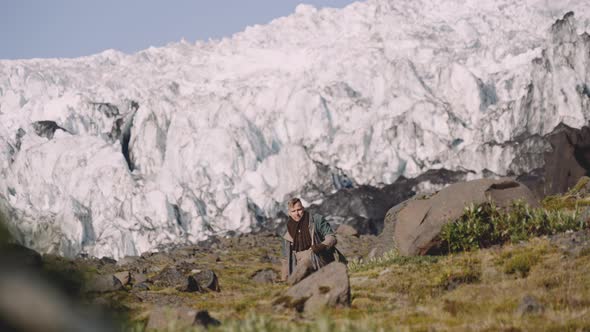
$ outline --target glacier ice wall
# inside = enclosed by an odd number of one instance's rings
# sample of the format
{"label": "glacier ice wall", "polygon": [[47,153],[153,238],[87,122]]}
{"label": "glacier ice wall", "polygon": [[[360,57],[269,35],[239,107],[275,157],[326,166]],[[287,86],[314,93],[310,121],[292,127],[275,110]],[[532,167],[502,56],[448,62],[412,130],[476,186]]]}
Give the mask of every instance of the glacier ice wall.
{"label": "glacier ice wall", "polygon": [[475,0],[396,1],[369,0],[338,9],[320,9],[301,4],[291,15],[217,41],[191,43],[185,41],[128,55],[112,50],[83,58],[0,61],[0,206],[9,214],[20,240],[35,249],[69,255],[85,252],[91,255],[119,257],[136,254],[168,244],[198,241],[228,231],[249,232],[277,215],[289,195],[302,195],[307,202],[319,201],[346,180],[347,184],[383,186],[402,176],[415,177],[433,168],[470,172],[475,178],[487,171],[497,175],[520,174],[541,166],[543,152],[549,148],[542,138],[561,122],[577,128],[587,123],[590,116],[590,36],[590,9],[585,0],[571,0],[555,3],[539,0],[496,0],[483,3]]}

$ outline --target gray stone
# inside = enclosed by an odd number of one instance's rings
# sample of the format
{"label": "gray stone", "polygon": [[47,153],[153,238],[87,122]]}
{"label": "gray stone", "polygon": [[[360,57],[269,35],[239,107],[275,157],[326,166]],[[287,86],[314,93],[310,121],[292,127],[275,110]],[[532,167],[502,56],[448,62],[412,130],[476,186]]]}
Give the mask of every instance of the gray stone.
{"label": "gray stone", "polygon": [[144,282],[142,282],[134,284],[133,289],[136,290],[142,290],[146,291],[151,289],[150,288],[148,284]]}
{"label": "gray stone", "polygon": [[109,274],[110,275],[98,275],[93,278],[87,282],[84,286],[84,292],[93,292],[98,293],[111,292],[125,289],[120,280],[113,275]]}
{"label": "gray stone", "polygon": [[131,279],[131,276],[129,271],[122,271],[124,272],[119,272],[114,274],[114,277],[120,281],[122,285],[126,285],[130,283]]}
{"label": "gray stone", "polygon": [[114,259],[109,257],[103,257],[98,261],[103,265],[108,265],[115,264],[118,262]]}
{"label": "gray stone", "polygon": [[174,264],[174,259],[170,257],[170,255],[163,253],[145,253],[140,256],[151,263],[159,266],[172,265]]}
{"label": "gray stone", "polygon": [[133,284],[137,284],[145,282],[148,279],[146,275],[142,273],[132,273],[131,276],[131,281],[129,281]]}
{"label": "gray stone", "polygon": [[156,276],[150,280],[155,286],[167,288],[165,287],[174,287],[180,289],[186,288],[188,281],[186,276],[174,267],[166,267]]}
{"label": "gray stone", "polygon": [[201,288],[219,292],[220,288],[216,274],[211,270],[205,270],[197,272],[193,276],[193,277],[197,283],[201,286]]}
{"label": "gray stone", "polygon": [[301,281],[287,290],[284,295],[274,300],[275,307],[293,308],[300,312],[303,311],[308,314],[314,313],[328,307],[339,307],[350,306],[350,285],[346,265],[337,262],[333,262],[325,266]]}
{"label": "gray stone", "polygon": [[195,277],[194,275],[190,275],[189,277],[188,275],[188,280],[187,287],[182,291],[191,292],[199,292],[203,291],[203,289],[199,283],[199,281]]}
{"label": "gray stone", "polygon": [[146,330],[149,331],[157,330],[168,331],[180,331],[185,330],[192,326],[198,310],[186,307],[157,307],[151,310]]}
{"label": "gray stone", "polygon": [[125,256],[116,263],[117,266],[124,266],[131,265],[137,262],[140,258],[139,256]]}
{"label": "gray stone", "polygon": [[349,225],[343,224],[338,227],[336,232],[341,235],[348,236],[358,236],[359,234],[357,230],[351,226]]}
{"label": "gray stone", "polygon": [[556,246],[565,253],[570,256],[577,257],[587,255],[590,253],[590,230],[586,229],[580,231],[568,233],[563,233],[554,235],[550,237],[551,243]]}
{"label": "gray stone", "polygon": [[274,270],[270,269],[262,269],[264,270],[259,270],[255,272],[252,276],[252,280],[257,283],[274,283],[277,279],[278,275],[277,274]]}

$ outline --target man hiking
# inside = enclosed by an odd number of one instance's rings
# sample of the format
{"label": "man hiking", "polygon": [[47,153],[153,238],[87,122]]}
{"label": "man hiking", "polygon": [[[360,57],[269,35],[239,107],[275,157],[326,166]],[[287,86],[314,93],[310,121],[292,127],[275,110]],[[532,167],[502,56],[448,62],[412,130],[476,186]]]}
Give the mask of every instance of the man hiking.
{"label": "man hiking", "polygon": [[288,284],[292,285],[300,281],[313,272],[327,264],[335,260],[334,254],[337,251],[335,247],[336,241],[335,234],[330,225],[322,216],[317,214],[312,215],[305,210],[299,198],[294,198],[288,201],[288,212],[289,218],[287,224],[287,231],[284,235],[282,251],[283,256],[282,265],[282,279],[287,280]]}

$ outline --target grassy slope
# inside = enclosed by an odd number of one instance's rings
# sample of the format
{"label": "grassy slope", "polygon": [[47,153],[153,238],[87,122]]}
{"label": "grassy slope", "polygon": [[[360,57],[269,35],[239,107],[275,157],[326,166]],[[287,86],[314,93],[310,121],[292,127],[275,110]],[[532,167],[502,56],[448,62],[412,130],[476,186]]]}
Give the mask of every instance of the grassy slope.
{"label": "grassy slope", "polygon": [[[353,331],[386,330],[427,330],[433,327],[437,330],[490,330],[530,331],[545,330],[590,330],[590,252],[586,251],[577,256],[566,255],[546,238],[536,238],[525,243],[438,257],[398,257],[392,254],[381,260],[351,266],[350,273],[352,300],[351,308],[329,310],[315,317],[305,317],[290,311],[280,311],[272,308],[272,300],[288,286],[284,284],[257,284],[249,278],[259,268],[277,268],[269,263],[260,263],[260,257],[265,254],[278,254],[278,240],[276,249],[228,250],[220,255],[221,262],[206,262],[207,256],[201,257],[203,264],[212,266],[218,274],[222,291],[218,293],[179,293],[171,289],[158,290],[153,293],[185,297],[191,307],[209,310],[210,314],[224,323],[218,330],[222,331],[327,330]],[[516,311],[524,295],[533,295],[545,308],[540,314],[520,315]],[[135,302],[130,295],[126,301],[138,319],[144,318],[151,304]],[[136,325],[134,330],[141,330],[141,325]]]}
{"label": "grassy slope", "polygon": [[[290,310],[272,308],[272,303],[287,287],[285,283],[260,284],[253,281],[252,276],[257,270],[269,268],[279,272],[279,266],[270,262],[268,257],[280,257],[280,238],[248,236],[223,240],[222,249],[195,252],[191,258],[199,267],[213,269],[218,276],[222,292],[196,293],[182,293],[172,288],[156,289],[148,291],[107,294],[122,309],[128,309],[132,323],[127,330],[142,331],[151,308],[169,303],[186,305],[198,309],[208,310],[212,316],[223,322],[222,326],[211,330],[224,331],[420,331],[442,330],[465,331],[590,331],[590,231],[581,231],[579,237],[586,237],[586,249],[574,254],[568,253],[546,237],[533,238],[528,241],[442,256],[400,257],[391,252],[379,260],[349,264],[352,304],[350,308],[330,309],[313,317],[306,317]],[[587,192],[581,193],[579,189],[563,196],[550,198],[551,210],[562,209],[564,204],[579,206],[578,201],[590,196]],[[534,296],[543,307],[542,312],[522,315],[518,312],[519,305],[526,295]],[[360,254],[365,255],[369,247],[356,243]]]}

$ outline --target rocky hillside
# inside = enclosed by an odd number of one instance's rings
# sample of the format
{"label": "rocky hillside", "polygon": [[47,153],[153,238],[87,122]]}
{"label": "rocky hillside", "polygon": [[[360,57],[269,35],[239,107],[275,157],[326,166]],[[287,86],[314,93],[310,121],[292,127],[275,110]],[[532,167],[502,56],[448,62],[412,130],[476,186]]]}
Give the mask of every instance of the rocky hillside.
{"label": "rocky hillside", "polygon": [[[68,305],[55,305],[46,298],[54,292],[36,286],[32,300],[57,307],[52,318],[61,317],[44,325],[59,328],[76,326],[81,330],[105,330],[122,329],[126,331],[197,331],[206,326],[213,331],[365,331],[396,330],[509,331],[582,331],[590,328],[590,281],[590,231],[586,222],[590,213],[584,207],[590,195],[587,178],[565,195],[551,197],[543,202],[545,210],[557,211],[565,216],[573,213],[582,230],[530,238],[519,238],[486,248],[446,255],[402,256],[394,249],[374,258],[368,258],[369,252],[379,244],[376,236],[358,234],[353,228],[344,226],[337,229],[338,247],[349,257],[348,280],[341,282],[350,286],[346,300],[316,311],[307,310],[308,298],[294,301],[288,297],[290,287],[278,280],[280,239],[275,233],[263,233],[212,239],[199,245],[177,247],[166,252],[151,253],[120,259],[81,257],[74,260],[52,255],[41,256],[21,247],[9,247],[15,260],[3,260],[5,269],[0,274],[0,288],[7,283],[7,271],[19,271],[19,266],[36,270],[35,274],[44,275],[70,296],[58,300],[70,304],[74,300],[111,313],[100,320],[98,313],[89,317]],[[0,300],[0,326],[13,328],[25,326],[27,331],[38,331],[19,315],[6,315],[19,311]],[[327,296],[333,289],[320,287],[320,293]],[[92,326],[76,325],[82,318]],[[19,286],[26,290],[28,286],[25,277]],[[6,299],[5,292],[0,299]]]}

